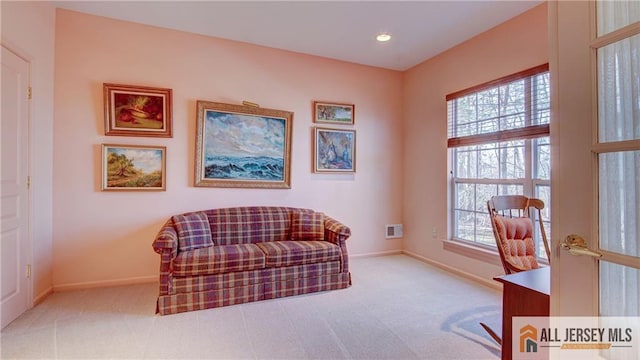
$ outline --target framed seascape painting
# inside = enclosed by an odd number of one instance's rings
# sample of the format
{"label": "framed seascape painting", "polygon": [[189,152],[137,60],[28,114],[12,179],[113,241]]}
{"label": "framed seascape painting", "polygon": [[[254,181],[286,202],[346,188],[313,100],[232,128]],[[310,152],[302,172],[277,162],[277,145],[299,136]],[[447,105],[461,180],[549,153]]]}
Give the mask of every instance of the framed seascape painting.
{"label": "framed seascape painting", "polygon": [[314,104],[314,122],[319,123],[341,124],[352,125],[354,124],[355,106],[352,104],[345,104],[321,102],[316,101]]}
{"label": "framed seascape painting", "polygon": [[122,85],[105,83],[103,87],[105,112],[105,135],[115,136],[172,137],[172,89]]}
{"label": "framed seascape painting", "polygon": [[314,157],[313,161],[314,165],[313,171],[317,173],[351,173],[355,172],[356,156],[356,134],[355,130],[345,130],[316,127],[314,130]]}
{"label": "framed seascape painting", "polygon": [[102,144],[102,191],[162,191],[166,190],[166,147],[162,146],[149,146]]}
{"label": "framed seascape painting", "polygon": [[258,106],[237,105],[204,101],[197,101],[197,130],[196,147],[195,186],[200,187],[278,188],[290,188],[291,137],[293,113],[288,111],[259,108]]}

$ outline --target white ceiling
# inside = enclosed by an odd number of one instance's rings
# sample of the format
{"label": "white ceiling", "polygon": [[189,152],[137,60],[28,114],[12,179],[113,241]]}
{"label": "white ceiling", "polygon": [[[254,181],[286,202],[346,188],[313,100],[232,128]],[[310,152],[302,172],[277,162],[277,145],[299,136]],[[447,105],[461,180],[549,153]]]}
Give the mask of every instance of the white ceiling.
{"label": "white ceiling", "polygon": [[[215,1],[157,1],[53,1],[57,7],[91,14],[244,42],[367,65],[397,70],[405,70],[511,18],[543,2],[530,0],[502,1],[456,1]],[[375,42],[375,35],[383,31],[392,34],[392,40],[386,43]]]}

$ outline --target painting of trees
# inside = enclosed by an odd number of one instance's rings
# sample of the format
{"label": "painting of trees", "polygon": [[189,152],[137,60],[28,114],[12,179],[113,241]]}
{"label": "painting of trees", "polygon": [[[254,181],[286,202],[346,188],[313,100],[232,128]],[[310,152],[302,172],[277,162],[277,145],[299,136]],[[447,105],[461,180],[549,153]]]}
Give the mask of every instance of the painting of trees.
{"label": "painting of trees", "polygon": [[115,189],[124,190],[165,190],[164,182],[165,176],[164,172],[165,166],[165,147],[153,147],[131,146],[125,147],[119,146],[103,145],[103,190]]}

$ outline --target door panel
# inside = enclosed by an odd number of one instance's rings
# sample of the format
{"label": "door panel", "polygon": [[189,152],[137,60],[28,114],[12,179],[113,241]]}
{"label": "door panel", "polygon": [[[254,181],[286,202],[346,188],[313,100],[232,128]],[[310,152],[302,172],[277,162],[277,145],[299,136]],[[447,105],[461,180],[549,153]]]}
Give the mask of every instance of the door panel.
{"label": "door panel", "polygon": [[1,157],[0,189],[1,205],[0,251],[1,271],[1,324],[3,328],[25,311],[30,305],[30,296],[31,290],[26,271],[28,260],[29,239],[28,230],[28,190],[27,186],[28,166],[28,101],[29,63],[2,46],[2,84]]}
{"label": "door panel", "polygon": [[594,190],[593,157],[591,153],[593,114],[595,108],[592,104],[591,52],[589,45],[592,33],[589,2],[550,1],[548,5],[550,12],[549,24],[551,37],[550,62],[550,76],[552,84],[552,106],[551,137],[552,169],[551,174],[552,190],[551,194],[552,218],[551,316],[591,316],[597,314],[598,274],[597,260],[591,257],[575,256],[560,250],[559,244],[568,234],[576,234],[584,238],[589,248],[594,248],[597,232],[597,218],[594,206],[596,194]]}
{"label": "door panel", "polygon": [[551,72],[554,94],[552,130],[552,155],[555,162],[552,172],[554,225],[552,235],[554,239],[560,240],[573,232],[587,239],[588,247],[600,253],[602,257],[572,256],[567,252],[555,251],[556,259],[552,261],[552,315],[615,316],[638,316],[640,292],[640,169],[640,28],[640,3],[636,1],[550,2],[551,50]]}

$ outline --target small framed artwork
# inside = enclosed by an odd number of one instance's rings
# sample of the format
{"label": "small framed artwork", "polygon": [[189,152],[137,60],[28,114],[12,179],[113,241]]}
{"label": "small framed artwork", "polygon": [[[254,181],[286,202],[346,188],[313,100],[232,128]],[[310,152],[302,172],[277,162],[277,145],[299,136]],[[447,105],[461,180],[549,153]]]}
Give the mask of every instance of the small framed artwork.
{"label": "small framed artwork", "polygon": [[314,122],[319,123],[326,123],[337,124],[354,125],[355,105],[351,104],[330,103],[314,101]]}
{"label": "small framed artwork", "polygon": [[110,144],[102,144],[102,191],[162,191],[166,190],[165,180],[166,178],[166,147],[159,146],[120,145]]}
{"label": "small framed artwork", "polygon": [[196,187],[278,188],[291,188],[290,172],[293,112],[261,108],[257,106],[228,104],[204,101],[197,101],[197,120],[195,182]]}
{"label": "small framed artwork", "polygon": [[105,114],[105,135],[112,136],[135,136],[158,137],[172,137],[172,90],[165,88],[134,86],[103,83]]}
{"label": "small framed artwork", "polygon": [[354,173],[356,169],[356,134],[355,130],[330,129],[328,128],[314,127],[314,157],[313,161],[314,165],[313,171],[317,173]]}

